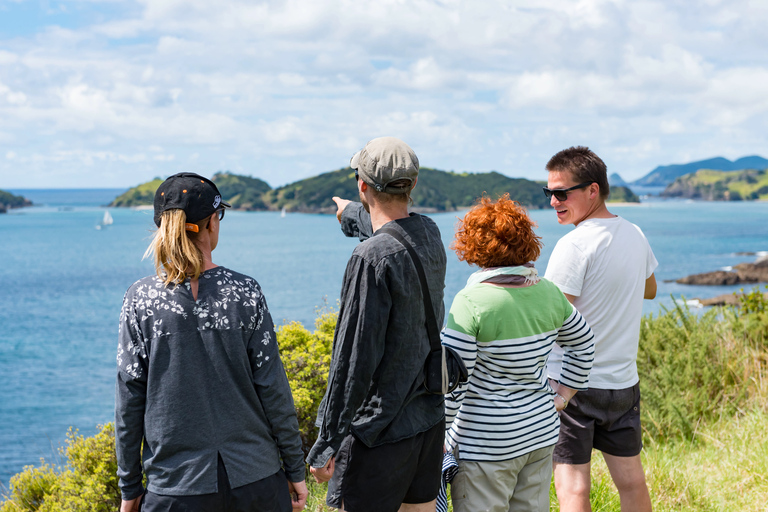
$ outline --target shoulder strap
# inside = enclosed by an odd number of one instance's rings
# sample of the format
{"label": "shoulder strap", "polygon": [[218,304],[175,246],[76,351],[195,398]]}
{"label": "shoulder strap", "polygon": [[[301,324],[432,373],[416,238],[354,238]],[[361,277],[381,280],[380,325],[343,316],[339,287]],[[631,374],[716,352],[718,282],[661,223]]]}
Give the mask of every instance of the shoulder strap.
{"label": "shoulder strap", "polygon": [[424,270],[417,254],[411,245],[405,239],[400,232],[390,227],[383,227],[376,232],[378,233],[385,233],[390,235],[403,245],[409,254],[419,276],[424,304],[427,331],[430,342],[431,350],[441,350],[441,345],[438,327]]}

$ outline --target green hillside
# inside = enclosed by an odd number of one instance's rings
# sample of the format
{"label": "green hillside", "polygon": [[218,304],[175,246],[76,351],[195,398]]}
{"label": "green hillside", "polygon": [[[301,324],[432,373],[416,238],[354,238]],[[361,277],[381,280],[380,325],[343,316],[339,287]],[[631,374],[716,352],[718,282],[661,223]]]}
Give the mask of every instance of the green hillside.
{"label": "green hillside", "polygon": [[219,172],[212,177],[212,180],[216,185],[225,201],[229,202],[234,209],[249,210],[266,210],[270,208],[264,199],[264,195],[272,189],[265,181],[260,179],[251,177],[232,174],[228,172]]}
{"label": "green hillside", "polygon": [[754,155],[740,158],[734,161],[731,161],[722,157],[718,157],[685,164],[676,164],[664,166],[659,166],[645,176],[633,182],[633,185],[650,186],[669,186],[675,179],[684,175],[694,173],[699,170],[705,169],[725,171],[735,171],[751,169],[764,169],[768,164],[768,160],[762,157]]}
{"label": "green hillside", "polygon": [[610,193],[607,202],[622,202],[639,203],[640,201],[639,197],[626,186],[610,186]]}
{"label": "green hillside", "polygon": [[160,178],[155,178],[153,180],[134,187],[130,189],[113,200],[108,206],[113,207],[132,207],[153,204],[154,196],[157,189],[164,180]]}
{"label": "green hillside", "polygon": [[22,196],[17,196],[6,191],[0,189],[0,213],[6,213],[8,209],[22,207],[27,206],[31,206],[32,202]]}
{"label": "green hillside", "polygon": [[[242,210],[278,210],[285,208],[289,211],[334,213],[336,208],[331,198],[335,196],[356,200],[358,193],[353,170],[348,167],[302,180],[273,190],[261,179],[222,172],[215,174],[212,179],[217,185],[224,200],[231,203],[234,208]],[[418,184],[412,195],[414,208],[428,211],[449,211],[472,205],[477,198],[485,193],[495,198],[508,191],[511,197],[529,208],[546,208],[549,204],[541,189],[542,184],[524,179],[509,178],[497,172],[481,173],[458,173],[422,168],[420,172]],[[162,180],[158,178],[128,190],[109,205],[128,207],[152,204],[154,195]]]}
{"label": "green hillside", "polygon": [[721,171],[705,169],[679,177],[664,190],[661,196],[708,200],[713,201],[768,200],[768,170]]}
{"label": "green hillside", "polygon": [[[430,211],[449,211],[472,205],[478,197],[485,193],[495,198],[507,192],[516,200],[530,208],[548,208],[548,201],[541,190],[542,184],[523,179],[510,178],[496,172],[482,173],[456,173],[421,167],[417,185],[412,194],[414,208]],[[335,212],[335,205],[330,198],[336,196],[352,199],[357,198],[358,194],[353,170],[347,167],[281,187],[269,193],[270,201],[277,210],[285,206],[289,210]]]}

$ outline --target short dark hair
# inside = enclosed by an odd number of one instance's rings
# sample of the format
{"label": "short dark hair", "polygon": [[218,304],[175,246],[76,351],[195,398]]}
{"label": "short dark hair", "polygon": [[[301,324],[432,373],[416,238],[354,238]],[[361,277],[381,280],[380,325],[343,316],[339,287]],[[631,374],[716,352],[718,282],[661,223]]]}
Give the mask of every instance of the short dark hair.
{"label": "short dark hair", "polygon": [[565,171],[570,172],[574,179],[577,183],[594,182],[599,184],[600,194],[603,199],[607,199],[610,193],[610,188],[607,175],[607,168],[603,160],[599,157],[587,147],[579,146],[575,146],[561,151],[554,155],[546,165],[546,169],[550,172],[561,172]]}

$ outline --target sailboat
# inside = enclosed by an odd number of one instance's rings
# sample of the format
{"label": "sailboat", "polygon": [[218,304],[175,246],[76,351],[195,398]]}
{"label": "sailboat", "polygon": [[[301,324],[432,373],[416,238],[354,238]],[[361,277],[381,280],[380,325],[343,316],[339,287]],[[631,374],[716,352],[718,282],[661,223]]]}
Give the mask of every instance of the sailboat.
{"label": "sailboat", "polygon": [[113,225],[114,221],[109,211],[107,209],[104,213],[104,214],[103,218],[100,224],[96,225],[96,229],[99,230],[106,226]]}
{"label": "sailboat", "polygon": [[287,207],[283,206],[281,212],[281,216],[283,219],[286,215],[286,208]]}

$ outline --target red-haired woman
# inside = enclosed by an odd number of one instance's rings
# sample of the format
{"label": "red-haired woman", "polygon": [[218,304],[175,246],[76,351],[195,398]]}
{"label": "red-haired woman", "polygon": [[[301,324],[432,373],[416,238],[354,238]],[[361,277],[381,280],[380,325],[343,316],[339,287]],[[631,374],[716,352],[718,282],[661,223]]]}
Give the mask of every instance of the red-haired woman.
{"label": "red-haired woman", "polygon": [[[576,391],[586,389],[594,352],[593,334],[586,322],[555,285],[539,277],[533,263],[540,255],[541,241],[533,229],[535,225],[522,206],[505,195],[496,201],[484,197],[462,218],[453,247],[460,259],[480,267],[454,299],[443,335],[443,344],[452,347],[462,355],[470,374],[469,380],[446,398],[446,450],[457,456],[459,467],[451,489],[454,511],[548,511],[553,449],[559,434],[558,411],[564,409]],[[565,355],[559,382],[549,382],[546,376],[546,360],[555,343],[563,348]]]}

